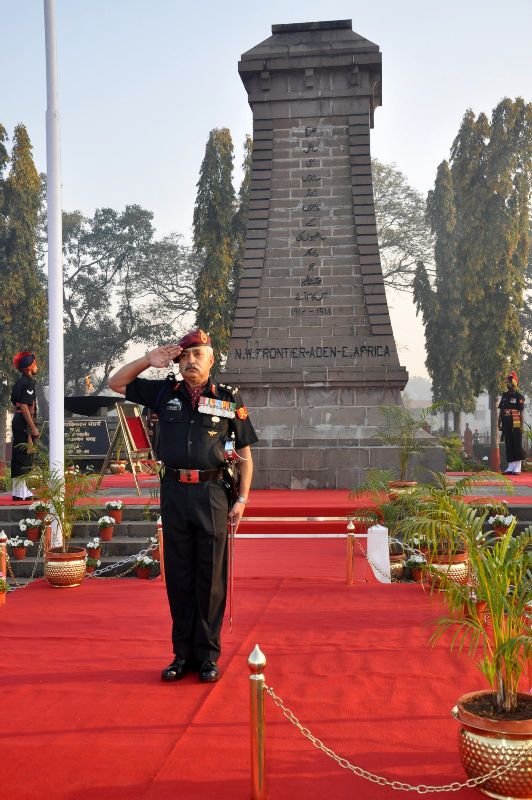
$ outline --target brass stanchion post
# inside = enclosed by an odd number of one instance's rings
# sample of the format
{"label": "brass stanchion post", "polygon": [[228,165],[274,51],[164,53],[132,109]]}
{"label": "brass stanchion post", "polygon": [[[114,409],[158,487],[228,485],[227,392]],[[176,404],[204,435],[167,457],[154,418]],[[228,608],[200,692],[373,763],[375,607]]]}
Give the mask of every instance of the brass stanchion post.
{"label": "brass stanchion post", "polygon": [[355,526],[352,519],[350,519],[347,526],[346,549],[346,581],[347,585],[352,585],[354,581],[354,550],[355,536],[354,534]]}
{"label": "brass stanchion post", "polygon": [[250,729],[251,751],[251,800],[266,800],[265,749],[265,730],[264,697],[265,679],[263,673],[266,666],[266,658],[257,644],[248,658],[248,666],[250,670]]}

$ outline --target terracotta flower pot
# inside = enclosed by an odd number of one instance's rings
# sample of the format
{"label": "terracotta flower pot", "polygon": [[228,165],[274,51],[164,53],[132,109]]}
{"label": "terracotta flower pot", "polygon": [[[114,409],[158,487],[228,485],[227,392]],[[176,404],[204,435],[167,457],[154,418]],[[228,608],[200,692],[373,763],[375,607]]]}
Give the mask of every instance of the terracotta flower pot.
{"label": "terracotta flower pot", "polygon": [[26,548],[24,547],[13,547],[12,550],[12,554],[15,560],[23,560],[26,556]]}
{"label": "terracotta flower pot", "polygon": [[87,548],[87,551],[88,557],[97,560],[100,558],[101,552],[101,548],[99,547],[97,548]]}
{"label": "terracotta flower pot", "polygon": [[422,567],[416,566],[418,567],[412,567],[411,569],[411,573],[412,577],[415,582],[422,583],[423,579],[423,571]]}
{"label": "terracotta flower pot", "polygon": [[106,514],[111,517],[115,520],[116,524],[120,524],[122,522],[123,510],[121,509],[109,509],[111,510],[106,510]]}
{"label": "terracotta flower pot", "polygon": [[495,526],[493,530],[497,537],[501,538],[505,536],[508,531],[508,527],[504,526]]}
{"label": "terracotta flower pot", "polygon": [[[490,778],[479,786],[480,791],[494,798],[510,800],[514,798],[531,798],[530,773],[530,753],[529,748],[532,741],[532,718],[524,719],[499,719],[494,716],[480,716],[466,707],[469,703],[491,696],[493,692],[475,692],[461,696],[452,711],[453,716],[461,723],[458,740],[460,760],[469,778],[473,778],[488,774],[497,767],[508,767],[502,774]],[[532,705],[532,698],[528,695],[523,694],[518,696],[523,704],[528,702]],[[518,762],[509,767],[512,761]]]}
{"label": "terracotta flower pot", "polygon": [[35,542],[39,541],[41,530],[40,528],[35,528],[31,527],[33,528],[28,528],[25,532],[26,537],[31,541]]}
{"label": "terracotta flower pot", "polygon": [[35,518],[40,520],[43,521],[46,519],[47,513],[46,511],[36,511],[35,514]]}
{"label": "terracotta flower pot", "polygon": [[151,567],[137,567],[136,570],[136,574],[137,578],[144,579],[149,579],[151,571]]}
{"label": "terracotta flower pot", "polygon": [[99,528],[99,536],[102,541],[111,541],[113,536],[114,526],[107,526],[109,527]]}
{"label": "terracotta flower pot", "polygon": [[96,568],[96,566],[92,565],[87,565],[86,568],[86,572],[87,574],[91,574],[95,572]]}

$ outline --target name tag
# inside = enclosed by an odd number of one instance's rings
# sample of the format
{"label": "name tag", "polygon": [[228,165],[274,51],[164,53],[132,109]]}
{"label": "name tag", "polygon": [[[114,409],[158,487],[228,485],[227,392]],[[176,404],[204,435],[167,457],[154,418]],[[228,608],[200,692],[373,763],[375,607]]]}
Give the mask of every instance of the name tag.
{"label": "name tag", "polygon": [[200,397],[198,403],[198,411],[201,413],[220,417],[235,418],[236,403],[228,401],[212,398]]}

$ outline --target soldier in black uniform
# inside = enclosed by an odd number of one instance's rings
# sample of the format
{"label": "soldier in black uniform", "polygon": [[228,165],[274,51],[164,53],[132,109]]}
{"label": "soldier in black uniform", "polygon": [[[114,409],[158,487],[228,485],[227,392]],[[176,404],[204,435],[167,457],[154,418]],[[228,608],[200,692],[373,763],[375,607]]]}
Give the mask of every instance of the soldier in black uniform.
{"label": "soldier in black uniform", "polygon": [[[228,519],[238,525],[244,511],[250,488],[253,468],[250,446],[257,438],[238,390],[212,381],[209,374],[214,361],[210,337],[200,330],[190,332],[176,344],[159,347],[120,369],[109,381],[109,386],[130,400],[148,407],[158,414],[159,422],[158,457],[165,464],[161,481],[161,509],[164,537],[164,559],[167,591],[173,623],[172,630],[174,660],[161,674],[164,681],[176,681],[197,668],[201,682],[213,682],[219,679],[220,634],[226,602],[227,580],[227,533]],[[223,480],[226,444],[234,437],[235,450],[240,457],[240,494],[234,504],[230,503],[227,488]],[[167,367],[172,360],[178,362],[183,380],[148,380],[136,377],[149,367]]]}
{"label": "soldier in black uniform", "polygon": [[506,378],[507,391],[503,393],[498,407],[499,411],[498,426],[501,431],[505,442],[507,462],[507,467],[504,474],[521,474],[522,459],[526,457],[522,447],[523,413],[525,402],[524,396],[517,391],[518,379],[516,372],[512,370]]}
{"label": "soldier in black uniform", "polygon": [[13,360],[14,367],[20,371],[21,375],[12,388],[10,398],[14,408],[12,423],[12,442],[11,475],[13,480],[12,499],[16,501],[29,501],[33,497],[25,482],[24,477],[31,469],[33,464],[33,443],[39,436],[39,432],[35,424],[36,410],[35,381],[33,377],[38,370],[35,354],[26,351],[17,353]]}

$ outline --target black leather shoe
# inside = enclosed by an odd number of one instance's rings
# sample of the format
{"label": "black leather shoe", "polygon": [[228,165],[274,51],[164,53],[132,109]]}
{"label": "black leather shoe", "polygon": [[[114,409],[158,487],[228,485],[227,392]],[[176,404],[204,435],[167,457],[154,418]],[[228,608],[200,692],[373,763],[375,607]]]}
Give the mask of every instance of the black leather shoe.
{"label": "black leather shoe", "polygon": [[199,669],[199,678],[200,682],[214,682],[218,681],[220,677],[220,673],[216,663],[210,660],[202,663]]}
{"label": "black leather shoe", "polygon": [[169,682],[181,680],[191,671],[192,666],[189,660],[178,657],[176,657],[172,663],[161,672],[161,680]]}

